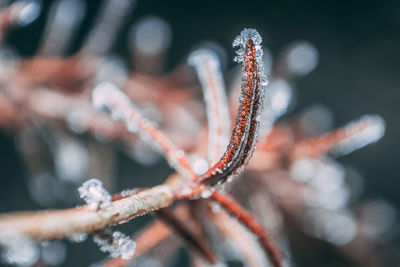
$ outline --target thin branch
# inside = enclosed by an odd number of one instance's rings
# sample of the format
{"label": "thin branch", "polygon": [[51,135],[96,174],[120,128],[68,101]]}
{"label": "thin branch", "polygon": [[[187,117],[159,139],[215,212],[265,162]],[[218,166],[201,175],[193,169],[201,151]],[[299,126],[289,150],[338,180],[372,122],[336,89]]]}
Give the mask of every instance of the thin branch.
{"label": "thin branch", "polygon": [[218,193],[213,193],[210,197],[223,206],[227,210],[235,216],[252,232],[256,235],[267,256],[268,256],[272,263],[276,267],[282,267],[282,261],[280,253],[278,248],[275,244],[266,233],[258,222],[254,220],[252,216],[242,207],[238,203],[226,196],[222,195]]}
{"label": "thin branch", "polygon": [[237,175],[241,172],[243,167],[252,156],[252,152],[255,147],[259,125],[261,118],[261,113],[263,97],[263,89],[266,83],[264,75],[262,72],[262,63],[261,59],[262,53],[260,46],[261,38],[255,30],[244,30],[237,38],[234,43],[235,46],[242,46],[238,52],[238,61],[243,61],[243,76],[242,93],[240,99],[240,105],[237,116],[231,139],[227,149],[221,159],[202,176],[197,180],[201,183],[212,186],[225,181],[229,179],[229,177]]}
{"label": "thin branch", "polygon": [[112,84],[108,83],[100,84],[100,85],[93,90],[93,103],[98,108],[105,108],[109,109],[114,117],[123,120],[126,125],[128,130],[134,133],[139,132],[144,140],[156,147],[166,158],[173,167],[186,178],[193,180],[197,175],[192,169],[185,155],[184,151],[179,148],[161,131],[156,126],[156,125],[142,116],[139,111],[125,94]]}
{"label": "thin branch", "polygon": [[178,175],[173,175],[163,184],[141,192],[135,195],[115,201],[106,207],[97,211],[91,210],[85,206],[76,209],[56,210],[50,210],[35,212],[16,212],[0,215],[0,226],[1,232],[11,230],[39,241],[44,240],[49,240],[69,236],[75,233],[89,233],[103,228],[107,226],[125,222],[160,208],[168,206],[173,202],[176,189],[181,186],[182,178]]}
{"label": "thin branch", "polygon": [[197,73],[198,78],[201,84],[205,101],[209,132],[208,137],[208,158],[211,164],[215,164],[222,155],[226,148],[229,142],[230,120],[228,103],[219,59],[215,52],[209,49],[200,49],[192,53],[187,62],[194,67]]}
{"label": "thin branch", "polygon": [[344,127],[317,137],[314,137],[302,140],[294,144],[289,157],[292,161],[304,157],[310,157],[331,151],[337,154],[346,154],[351,152],[364,146],[377,141],[383,136],[385,129],[385,125],[383,119],[376,115],[366,115],[359,119],[350,123]]}

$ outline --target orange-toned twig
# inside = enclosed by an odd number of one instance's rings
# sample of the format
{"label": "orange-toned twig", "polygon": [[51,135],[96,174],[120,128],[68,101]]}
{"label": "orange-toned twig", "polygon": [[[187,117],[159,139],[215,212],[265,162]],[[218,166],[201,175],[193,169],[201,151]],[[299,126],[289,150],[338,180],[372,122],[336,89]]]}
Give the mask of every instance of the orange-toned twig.
{"label": "orange-toned twig", "polygon": [[257,55],[256,47],[260,42],[258,33],[254,32],[245,32],[245,30],[239,38],[242,38],[241,42],[245,42],[244,47],[244,58],[239,60],[243,60],[243,73],[245,81],[242,86],[242,94],[240,98],[240,105],[230,143],[226,151],[220,160],[203,175],[197,180],[201,183],[211,186],[213,186],[220,182],[224,182],[232,176],[237,175],[242,171],[242,167],[249,159],[255,146],[259,124],[261,111],[262,107],[264,79],[262,71],[262,65],[260,66],[260,60]]}

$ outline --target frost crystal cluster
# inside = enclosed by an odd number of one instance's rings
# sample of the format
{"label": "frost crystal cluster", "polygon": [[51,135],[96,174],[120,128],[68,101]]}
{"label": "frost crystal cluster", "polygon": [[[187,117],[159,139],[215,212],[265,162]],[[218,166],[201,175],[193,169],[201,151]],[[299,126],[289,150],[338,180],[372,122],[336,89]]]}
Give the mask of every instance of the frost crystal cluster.
{"label": "frost crystal cluster", "polygon": [[82,199],[87,203],[90,209],[95,210],[106,207],[107,206],[111,203],[112,198],[108,191],[104,188],[102,182],[97,179],[93,178],[83,183],[78,189],[79,194]]}
{"label": "frost crystal cluster", "polygon": [[113,258],[121,257],[123,259],[130,259],[134,255],[136,247],[136,243],[129,238],[129,237],[118,231],[113,232],[107,229],[97,234],[93,237],[94,242],[98,245],[101,251],[110,253],[110,256]]}
{"label": "frost crystal cluster", "polygon": [[262,38],[259,34],[255,29],[244,29],[241,33],[241,34],[236,37],[232,45],[234,47],[239,47],[239,48],[236,52],[236,56],[233,60],[239,63],[244,61],[245,57],[245,52],[247,43],[249,39],[251,39],[255,45],[256,51],[257,63],[262,62],[263,52],[263,51],[261,47]]}

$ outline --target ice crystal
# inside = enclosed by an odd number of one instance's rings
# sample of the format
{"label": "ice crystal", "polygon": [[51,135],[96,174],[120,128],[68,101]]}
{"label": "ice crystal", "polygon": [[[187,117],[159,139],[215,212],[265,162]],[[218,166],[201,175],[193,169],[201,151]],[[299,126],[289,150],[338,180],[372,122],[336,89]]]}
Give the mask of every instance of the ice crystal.
{"label": "ice crystal", "polygon": [[[238,49],[236,52],[236,56],[234,60],[239,63],[244,61],[245,53],[246,46],[249,39],[252,39],[256,49],[256,55],[257,61],[258,63],[262,62],[263,52],[261,45],[262,39],[258,32],[254,29],[244,29],[241,33],[241,34],[236,37],[233,43],[233,47],[238,47]],[[262,66],[261,63],[260,66]]]}
{"label": "ice crystal", "polygon": [[110,253],[110,256],[114,258],[120,257],[124,259],[130,259],[134,255],[136,247],[136,243],[127,236],[121,232],[117,231],[112,232],[112,231],[107,229],[97,234],[93,238],[94,242],[98,245],[101,251]]}
{"label": "ice crystal", "polygon": [[87,181],[83,183],[81,187],[77,188],[80,196],[88,205],[90,209],[95,210],[105,207],[111,203],[111,196],[108,192],[103,186],[102,182],[97,179],[94,178]]}
{"label": "ice crystal", "polygon": [[122,191],[121,192],[121,196],[125,198],[125,197],[129,197],[137,193],[138,191],[138,189],[127,189]]}

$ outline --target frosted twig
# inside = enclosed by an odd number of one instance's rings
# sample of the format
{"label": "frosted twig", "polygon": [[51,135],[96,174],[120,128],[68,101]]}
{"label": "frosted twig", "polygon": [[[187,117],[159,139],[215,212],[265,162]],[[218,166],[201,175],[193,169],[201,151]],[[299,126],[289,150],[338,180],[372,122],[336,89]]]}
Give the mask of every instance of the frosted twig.
{"label": "frosted twig", "polygon": [[254,220],[252,216],[243,208],[236,202],[228,197],[214,192],[211,196],[212,199],[216,201],[224,207],[227,211],[231,213],[235,216],[252,232],[256,235],[267,256],[268,256],[274,266],[278,267],[282,266],[282,261],[281,256],[279,250],[275,244],[265,232],[260,224]]}
{"label": "frosted twig", "polygon": [[294,145],[294,147],[291,152],[290,158],[293,160],[303,157],[308,157],[331,151],[335,154],[339,154],[340,155],[350,153],[371,143],[378,141],[383,136],[385,129],[385,124],[382,118],[377,115],[364,115],[364,116],[342,128],[336,130],[317,137],[313,137],[300,141]]}
{"label": "frosted twig", "polygon": [[183,150],[179,149],[168,137],[155,126],[155,124],[144,118],[125,94],[112,84],[108,83],[102,83],[93,90],[93,103],[96,108],[106,108],[110,110],[113,117],[120,119],[126,124],[128,130],[134,133],[138,131],[143,139],[158,148],[172,166],[185,177],[192,180],[197,177],[196,173],[192,170]]}
{"label": "frosted twig", "polygon": [[208,137],[208,158],[211,164],[215,164],[222,155],[229,142],[230,121],[229,110],[223,78],[219,59],[214,51],[207,49],[200,49],[192,53],[187,62],[194,67],[202,87],[206,109],[209,130]]}
{"label": "frosted twig", "polygon": [[240,105],[229,145],[221,159],[203,175],[198,180],[202,183],[213,186],[229,179],[229,177],[237,175],[243,170],[243,167],[251,157],[256,144],[261,116],[261,111],[263,103],[264,89],[267,82],[263,70],[261,42],[261,38],[257,31],[246,29],[234,41],[233,46],[239,46],[235,60],[239,62],[243,62],[242,73],[243,73],[242,92],[240,98]]}
{"label": "frosted twig", "polygon": [[23,235],[39,241],[52,239],[69,236],[75,233],[89,233],[103,228],[107,226],[128,221],[132,219],[163,207],[169,206],[173,202],[175,191],[182,185],[182,178],[178,175],[173,175],[163,184],[141,192],[137,194],[111,203],[106,207],[97,211],[90,210],[87,206],[75,209],[57,210],[50,210],[34,212],[16,212],[0,215],[0,229],[17,231]]}

